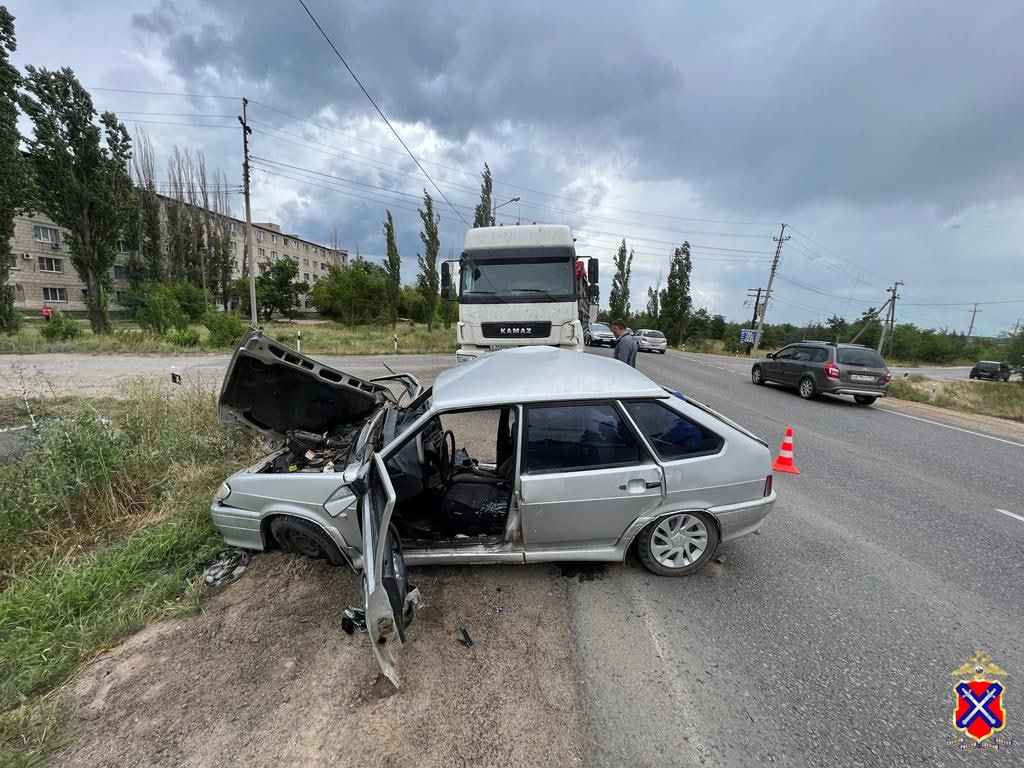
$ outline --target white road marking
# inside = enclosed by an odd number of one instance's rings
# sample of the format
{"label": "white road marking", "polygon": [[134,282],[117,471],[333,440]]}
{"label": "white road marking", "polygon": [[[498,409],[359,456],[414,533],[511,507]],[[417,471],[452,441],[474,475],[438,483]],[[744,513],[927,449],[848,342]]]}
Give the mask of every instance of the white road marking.
{"label": "white road marking", "polygon": [[1011,512],[1007,510],[996,508],[996,511],[1024,522],[1024,516]]}
{"label": "white road marking", "polygon": [[982,433],[923,418],[884,408],[880,408],[879,410],[886,413],[912,419],[945,428],[973,435],[1022,448],[1024,448],[1024,444]]}

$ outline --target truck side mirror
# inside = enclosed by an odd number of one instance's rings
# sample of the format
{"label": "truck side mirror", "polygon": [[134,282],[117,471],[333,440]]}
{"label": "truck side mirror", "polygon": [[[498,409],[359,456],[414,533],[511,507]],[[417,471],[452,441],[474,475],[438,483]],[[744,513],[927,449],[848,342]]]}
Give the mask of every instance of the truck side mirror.
{"label": "truck side mirror", "polygon": [[440,293],[443,300],[450,300],[452,296],[451,274],[450,263],[449,261],[442,262],[441,287]]}
{"label": "truck side mirror", "polygon": [[588,281],[592,286],[596,286],[599,282],[599,263],[598,259],[592,258],[588,262]]}
{"label": "truck side mirror", "polygon": [[600,286],[596,283],[591,283],[589,286],[589,298],[595,302],[599,300],[600,294]]}

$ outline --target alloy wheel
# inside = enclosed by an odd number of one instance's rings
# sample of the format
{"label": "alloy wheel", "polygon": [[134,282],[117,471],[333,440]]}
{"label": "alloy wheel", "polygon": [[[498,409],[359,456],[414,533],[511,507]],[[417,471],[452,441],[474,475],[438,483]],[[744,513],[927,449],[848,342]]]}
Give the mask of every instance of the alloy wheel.
{"label": "alloy wheel", "polygon": [[686,513],[669,516],[661,521],[652,534],[650,545],[651,554],[659,564],[667,568],[679,568],[690,565],[699,559],[704,553],[708,544],[708,531],[704,522],[696,516]]}

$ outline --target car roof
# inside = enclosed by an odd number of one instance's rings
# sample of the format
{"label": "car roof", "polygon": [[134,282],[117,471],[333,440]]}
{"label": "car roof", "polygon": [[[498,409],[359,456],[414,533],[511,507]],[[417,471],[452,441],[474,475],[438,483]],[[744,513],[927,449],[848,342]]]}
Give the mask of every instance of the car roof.
{"label": "car roof", "polygon": [[481,405],[586,399],[663,398],[667,396],[664,390],[641,372],[612,358],[543,346],[526,346],[491,353],[475,361],[444,370],[433,384],[433,403],[435,409],[444,410]]}

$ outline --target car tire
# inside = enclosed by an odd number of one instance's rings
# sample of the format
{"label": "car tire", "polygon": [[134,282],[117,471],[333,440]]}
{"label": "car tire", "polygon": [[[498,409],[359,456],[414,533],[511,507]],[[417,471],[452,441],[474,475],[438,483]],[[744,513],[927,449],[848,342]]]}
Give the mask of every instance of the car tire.
{"label": "car tire", "polygon": [[663,355],[666,354],[666,350],[660,350],[659,353]]}
{"label": "car tire", "polygon": [[874,396],[860,395],[854,395],[854,400],[858,405],[867,406],[872,404],[878,399]]}
{"label": "car tire", "polygon": [[345,563],[344,558],[334,541],[317,525],[305,519],[285,515],[272,518],[270,522],[270,531],[280,549],[291,554],[301,555],[313,559],[322,559],[333,565],[341,565]]}
{"label": "car tire", "polygon": [[813,379],[808,376],[803,377],[798,384],[798,392],[801,397],[806,400],[810,400],[815,398],[817,394],[817,389]]}
{"label": "car tire", "polygon": [[692,574],[702,569],[714,555],[719,543],[719,533],[714,520],[709,514],[702,512],[679,512],[655,520],[643,529],[637,537],[637,553],[644,566],[653,573],[664,576],[682,576]]}
{"label": "car tire", "polygon": [[756,385],[763,385],[765,381],[763,373],[763,369],[758,365],[754,365],[751,371],[751,378],[752,382]]}

